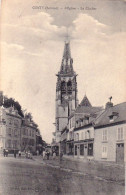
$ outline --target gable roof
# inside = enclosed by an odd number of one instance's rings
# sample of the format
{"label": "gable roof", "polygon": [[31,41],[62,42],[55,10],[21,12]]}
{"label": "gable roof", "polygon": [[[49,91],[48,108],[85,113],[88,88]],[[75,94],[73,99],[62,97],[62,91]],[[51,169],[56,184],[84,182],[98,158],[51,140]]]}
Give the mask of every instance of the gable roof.
{"label": "gable roof", "polygon": [[[95,123],[95,128],[98,128],[102,126],[106,126],[107,124],[107,126],[112,125],[123,122],[126,122],[126,102],[122,103],[121,103],[107,109],[98,117],[96,118]],[[110,120],[111,115],[112,116],[114,116],[113,120]]]}
{"label": "gable roof", "polygon": [[85,95],[80,104],[82,106],[88,107],[92,107],[92,106],[88,99],[86,95]]}

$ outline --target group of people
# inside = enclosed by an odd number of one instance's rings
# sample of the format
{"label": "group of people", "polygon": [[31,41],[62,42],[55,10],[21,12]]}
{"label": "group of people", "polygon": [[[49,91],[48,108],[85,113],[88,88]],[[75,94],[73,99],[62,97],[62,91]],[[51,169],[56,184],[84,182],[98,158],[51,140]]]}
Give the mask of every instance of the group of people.
{"label": "group of people", "polygon": [[4,149],[3,152],[4,157],[7,157],[8,155],[8,150],[6,149]]}
{"label": "group of people", "polygon": [[[44,150],[43,153],[42,157],[43,155],[43,161],[45,159],[49,160],[49,158],[51,154],[48,150]],[[56,157],[56,152],[54,150],[52,153],[52,159],[54,160]],[[61,151],[59,156],[60,162],[62,160],[63,154]]]}
{"label": "group of people", "polygon": [[[3,156],[6,157],[8,156],[9,152],[7,149],[3,149]],[[16,158],[17,152],[15,149],[13,153],[15,158]],[[21,151],[18,152],[19,157],[21,157]]]}
{"label": "group of people", "polygon": [[[45,159],[49,160],[50,156],[51,155],[52,155],[52,159],[55,159],[57,155],[56,152],[56,151],[49,152],[51,151],[48,150],[44,150],[42,154],[43,158],[43,161]],[[32,158],[32,156],[30,152],[31,151],[25,151],[25,157],[28,158]],[[21,158],[21,152],[19,149],[18,153],[15,149],[14,152],[14,157],[16,158],[17,153],[20,158]],[[7,151],[9,150],[5,149],[3,151],[4,158],[6,156],[7,157],[9,152]],[[63,154],[64,153],[60,152],[59,156],[60,162],[62,160]],[[37,153],[37,157],[39,155],[38,151]]]}
{"label": "group of people", "polygon": [[43,161],[46,157],[47,159],[48,160],[49,160],[50,154],[51,153],[47,150],[46,152],[44,149],[43,154]]}

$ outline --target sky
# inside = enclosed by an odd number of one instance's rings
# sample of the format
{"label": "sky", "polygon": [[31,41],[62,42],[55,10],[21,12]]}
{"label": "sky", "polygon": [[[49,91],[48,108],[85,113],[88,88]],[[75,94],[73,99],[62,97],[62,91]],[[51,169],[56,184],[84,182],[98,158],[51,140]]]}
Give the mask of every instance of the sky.
{"label": "sky", "polygon": [[30,0],[27,2],[24,0],[16,0],[10,1],[4,0],[1,4],[1,56],[0,67],[1,73],[0,88],[8,97],[12,97],[21,104],[23,110],[27,109],[27,112],[31,112],[34,120],[38,124],[42,136],[44,140],[50,143],[53,137],[52,132],[56,131],[53,124],[55,121],[55,106],[56,84],[56,75],[60,69],[62,58],[65,38],[67,30],[70,37],[70,44],[74,70],[78,74],[77,78],[78,98],[80,103],[85,94],[93,106],[105,106],[105,105],[111,95],[113,97],[112,102],[116,104],[126,101],[126,48],[126,1],[111,1],[97,1],[73,0],[69,1],[61,0]]}

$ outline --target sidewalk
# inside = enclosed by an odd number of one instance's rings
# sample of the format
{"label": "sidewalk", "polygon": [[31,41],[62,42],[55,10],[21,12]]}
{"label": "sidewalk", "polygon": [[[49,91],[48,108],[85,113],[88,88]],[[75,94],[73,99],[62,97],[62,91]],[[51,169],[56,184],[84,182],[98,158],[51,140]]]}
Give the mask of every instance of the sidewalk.
{"label": "sidewalk", "polygon": [[77,159],[72,157],[66,156],[65,155],[60,163],[59,157],[56,157],[56,158],[54,161],[51,156],[50,160],[44,160],[43,161],[42,156],[33,156],[33,159],[38,161],[38,162],[46,164],[46,165],[60,168],[68,170],[74,172],[79,173],[95,178],[103,179],[110,182],[116,182],[122,185],[124,185],[125,177],[125,166],[109,162],[103,162],[89,161],[85,161],[82,159]]}

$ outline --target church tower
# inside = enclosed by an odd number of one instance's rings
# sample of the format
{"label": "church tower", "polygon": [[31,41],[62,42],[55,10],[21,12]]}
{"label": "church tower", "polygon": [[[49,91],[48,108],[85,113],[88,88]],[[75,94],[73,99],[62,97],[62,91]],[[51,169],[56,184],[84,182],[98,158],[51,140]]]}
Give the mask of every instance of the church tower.
{"label": "church tower", "polygon": [[70,46],[70,42],[68,41],[66,42],[65,43],[64,50],[61,65],[60,70],[56,76],[57,76],[56,91],[56,116],[55,120],[56,126],[56,142],[60,142],[61,131],[67,126],[68,122],[68,118],[72,112],[73,111],[74,111],[77,106],[78,102],[77,97],[77,84],[76,79],[77,75],[74,71],[73,66],[73,60],[71,57]]}

